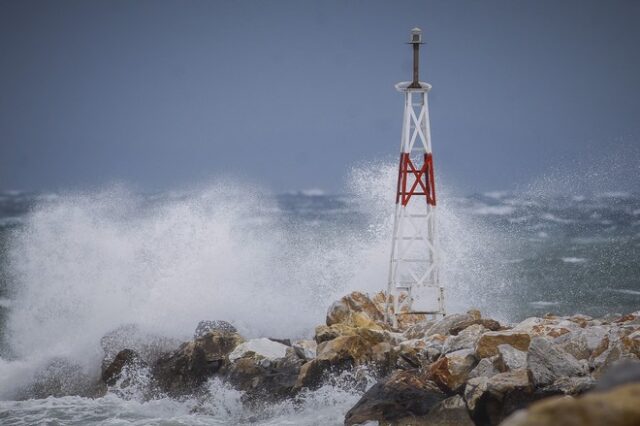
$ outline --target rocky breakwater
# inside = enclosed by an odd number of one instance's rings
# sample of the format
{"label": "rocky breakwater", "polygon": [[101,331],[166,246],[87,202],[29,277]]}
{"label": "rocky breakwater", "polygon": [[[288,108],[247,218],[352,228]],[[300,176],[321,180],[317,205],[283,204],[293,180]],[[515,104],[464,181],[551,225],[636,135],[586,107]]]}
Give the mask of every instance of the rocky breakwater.
{"label": "rocky breakwater", "polygon": [[[542,415],[536,401],[553,401],[555,396],[564,396],[564,401],[591,401],[599,382],[606,381],[610,369],[618,362],[626,360],[638,361],[640,354],[640,312],[617,318],[596,319],[581,315],[533,317],[516,324],[504,324],[483,316],[476,309],[463,314],[452,314],[438,320],[430,320],[418,315],[401,315],[398,328],[393,328],[384,321],[384,293],[369,295],[353,292],[331,305],[324,325],[317,326],[312,340],[244,339],[230,324],[223,321],[201,322],[193,339],[170,351],[157,351],[163,345],[155,344],[152,349],[142,346],[106,350],[111,361],[104,364],[103,382],[113,388],[130,386],[129,371],[144,370],[149,392],[175,396],[206,392],[205,383],[215,376],[243,392],[246,404],[263,404],[295,397],[302,390],[318,388],[346,371],[354,386],[364,392],[361,400],[346,413],[345,425],[353,425],[374,422],[386,425],[496,425],[507,419],[513,425],[535,424]],[[628,400],[636,395],[634,389],[598,391],[621,392]],[[588,406],[590,402],[579,402],[578,406]],[[598,401],[612,401],[614,396]],[[371,387],[371,378],[378,381]]]}

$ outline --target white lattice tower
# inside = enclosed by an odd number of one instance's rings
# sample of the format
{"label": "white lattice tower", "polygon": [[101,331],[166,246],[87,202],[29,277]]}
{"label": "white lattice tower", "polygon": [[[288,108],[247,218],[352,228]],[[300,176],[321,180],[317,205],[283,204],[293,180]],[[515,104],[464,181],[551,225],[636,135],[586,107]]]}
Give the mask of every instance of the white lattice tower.
{"label": "white lattice tower", "polygon": [[421,29],[413,28],[411,41],[414,61],[413,81],[398,83],[395,89],[404,94],[405,98],[400,157],[391,255],[388,282],[388,294],[386,310],[387,319],[396,327],[399,315],[420,313],[436,317],[445,315],[444,291],[439,282],[438,259],[438,249],[436,237],[436,202],[434,174],[427,95],[432,86],[418,79],[419,49],[421,43]]}

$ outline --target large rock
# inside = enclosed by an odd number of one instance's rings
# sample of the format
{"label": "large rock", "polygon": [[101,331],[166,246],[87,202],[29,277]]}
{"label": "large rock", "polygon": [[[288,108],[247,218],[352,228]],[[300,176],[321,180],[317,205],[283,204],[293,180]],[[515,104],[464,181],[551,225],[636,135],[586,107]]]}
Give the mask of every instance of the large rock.
{"label": "large rock", "polygon": [[239,390],[245,392],[243,398],[244,402],[275,402],[285,398],[292,397],[297,391],[295,385],[302,365],[304,361],[298,357],[293,349],[288,349],[284,357],[266,357],[254,351],[243,351],[243,355],[224,367],[221,372],[225,380]]}
{"label": "large rock", "polygon": [[475,353],[478,358],[484,358],[493,356],[498,354],[498,346],[504,344],[510,345],[516,349],[527,352],[531,339],[528,333],[514,330],[505,330],[503,331],[488,332],[483,334],[477,343]]}
{"label": "large rock", "polygon": [[534,337],[531,342],[527,357],[527,367],[533,384],[537,387],[549,385],[559,378],[564,377],[583,376],[588,373],[588,368],[586,364],[578,361],[574,357],[555,345],[545,338],[541,337]]}
{"label": "large rock", "polygon": [[308,361],[316,357],[317,349],[317,345],[316,341],[312,340],[297,340],[293,342],[292,347],[296,353],[300,358]]}
{"label": "large rock", "polygon": [[238,333],[226,330],[212,330],[201,337],[183,344],[177,350],[158,359],[153,368],[154,376],[160,389],[172,395],[178,395],[191,393],[208,379],[216,373],[228,362],[228,356],[244,339]]}
{"label": "large rock", "polygon": [[431,365],[428,370],[431,378],[436,383],[444,390],[454,392],[466,382],[469,374],[475,366],[477,361],[472,350],[465,349],[447,354]]}
{"label": "large rock", "polygon": [[444,353],[452,352],[463,349],[469,349],[473,350],[483,333],[487,331],[481,324],[473,324],[460,331],[457,335],[453,335],[448,337],[444,346]]}
{"label": "large rock", "polygon": [[496,425],[511,413],[530,404],[535,398],[533,387],[525,369],[493,375],[491,378],[479,377],[469,380],[465,388],[464,395],[467,405],[476,424],[481,425]]}
{"label": "large rock", "polygon": [[386,374],[396,365],[398,358],[398,353],[395,349],[395,343],[388,333],[374,330],[362,329],[357,329],[357,334],[340,336],[328,341],[323,342],[318,345],[316,358],[303,365],[296,386],[314,388],[320,385],[327,374],[334,373],[362,365],[367,365],[375,372],[382,375]]}
{"label": "large rock", "polygon": [[607,392],[593,392],[577,398],[569,398],[563,397],[549,398],[531,405],[528,409],[514,414],[503,422],[501,426],[554,426],[558,425],[567,426],[635,426],[640,424],[640,384],[634,383],[617,387]]}
{"label": "large rock", "polygon": [[289,347],[281,343],[276,342],[266,338],[260,338],[256,339],[252,339],[238,345],[228,356],[229,360],[232,362],[239,358],[243,357],[249,353],[257,355],[265,359],[273,360],[285,357],[287,350]]}
{"label": "large rock", "polygon": [[498,346],[498,357],[497,364],[502,371],[510,371],[522,369],[526,368],[527,352],[521,351],[517,349],[510,345],[502,344]]}
{"label": "large rock", "polygon": [[498,355],[488,358],[484,358],[480,360],[474,369],[468,374],[468,379],[479,377],[489,378],[501,372],[496,365],[498,361],[499,356]]}
{"label": "large rock", "polygon": [[335,324],[343,324],[355,327],[369,327],[375,324],[384,321],[384,311],[381,311],[375,303],[366,294],[359,292],[353,292],[348,295],[333,303],[328,310],[326,318],[326,325],[331,326]]}
{"label": "large rock", "polygon": [[446,397],[434,383],[430,382],[425,375],[415,371],[397,371],[386,380],[376,383],[347,413],[345,417],[345,425],[355,425],[364,423],[368,421],[377,421],[381,423],[395,422],[404,419],[425,416],[437,404]]}
{"label": "large rock", "polygon": [[126,373],[126,370],[143,368],[147,366],[146,362],[143,361],[138,353],[130,349],[124,349],[118,353],[111,363],[104,369],[101,378],[104,383],[110,386],[115,385],[119,380],[123,379]]}
{"label": "large rock", "polygon": [[557,338],[554,343],[559,345],[562,349],[574,356],[577,360],[586,359],[590,359],[595,352],[604,345],[609,331],[605,326],[595,326],[594,327],[582,328],[567,333]]}

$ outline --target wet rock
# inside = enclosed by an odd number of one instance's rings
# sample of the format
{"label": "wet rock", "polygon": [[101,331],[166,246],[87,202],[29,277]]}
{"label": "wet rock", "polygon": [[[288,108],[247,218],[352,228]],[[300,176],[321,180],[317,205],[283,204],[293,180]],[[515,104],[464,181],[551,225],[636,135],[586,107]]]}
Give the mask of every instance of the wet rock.
{"label": "wet rock", "polygon": [[155,363],[159,357],[170,351],[174,350],[180,345],[180,341],[160,336],[146,332],[138,326],[134,324],[128,324],[119,327],[102,336],[100,343],[104,352],[104,357],[102,363],[102,370],[106,369],[108,365],[112,362],[118,353],[126,349],[135,351],[140,357],[144,361],[149,364]]}
{"label": "wet rock", "polygon": [[[390,422],[375,422],[375,424],[383,425],[402,426],[475,426],[469,415],[464,399],[459,395],[455,395],[444,400],[435,405],[425,416],[410,416],[394,420]],[[364,425],[372,424],[368,422]]]}
{"label": "wet rock", "polygon": [[488,358],[484,358],[480,360],[474,369],[468,374],[468,379],[479,377],[489,378],[501,372],[495,367],[498,360],[498,355]]}
{"label": "wet rock", "polygon": [[398,371],[385,380],[377,383],[348,411],[345,417],[345,425],[355,425],[364,423],[368,421],[377,421],[381,423],[395,422],[404,419],[424,416],[436,405],[446,397],[434,383],[430,382],[425,375],[417,371]]}
{"label": "wet rock", "polygon": [[317,343],[313,340],[297,340],[293,342],[292,346],[295,352],[301,359],[308,360],[314,359],[316,356],[317,347]]}
{"label": "wet rock", "polygon": [[587,374],[588,369],[585,363],[581,363],[571,355],[542,337],[534,337],[531,341],[527,357],[527,367],[533,384],[537,387],[549,385],[559,378],[564,377],[583,376]]}
{"label": "wet rock", "polygon": [[431,378],[435,383],[439,385],[442,390],[454,392],[464,384],[467,379],[469,374],[476,364],[476,359],[472,350],[465,349],[447,354],[431,365],[428,370]]}
{"label": "wet rock", "polygon": [[265,359],[272,360],[285,357],[287,350],[289,347],[285,345],[266,338],[259,338],[257,339],[252,339],[239,344],[228,356],[229,360],[233,362],[237,359],[243,357],[247,354],[255,354]]}
{"label": "wet rock", "polygon": [[293,396],[296,392],[295,386],[303,361],[290,349],[283,357],[275,358],[266,357],[252,351],[243,351],[242,357],[237,358],[222,370],[222,374],[225,380],[237,389],[245,392],[244,401],[253,403],[274,402]]}
{"label": "wet rock", "polygon": [[228,355],[240,344],[245,340],[235,332],[217,330],[209,332],[201,337],[183,344],[175,351],[158,359],[153,368],[153,374],[160,389],[172,395],[179,395],[192,392],[209,378],[220,370],[228,362]]}
{"label": "wet rock", "polygon": [[608,329],[599,325],[598,327],[582,328],[563,335],[554,340],[554,343],[559,345],[564,350],[572,355],[578,360],[585,359],[589,359],[597,349],[603,345],[603,341],[607,337]]}
{"label": "wet rock", "polygon": [[459,329],[461,325],[477,319],[473,316],[469,314],[451,314],[437,321],[426,331],[425,336],[428,336],[434,334],[446,335],[450,335],[452,330]]}
{"label": "wet rock", "polygon": [[407,328],[404,332],[404,337],[410,340],[415,339],[419,339],[424,338],[431,327],[435,324],[436,320],[424,320],[418,322]]}
{"label": "wet rock", "polygon": [[536,397],[533,392],[533,387],[525,369],[510,372],[500,373],[489,378],[480,377],[469,380],[465,388],[464,397],[473,419],[477,425],[496,425],[513,412],[530,404]]}
{"label": "wet rock", "polygon": [[118,380],[122,378],[123,370],[128,369],[137,369],[148,365],[142,360],[138,353],[130,349],[125,349],[120,351],[113,360],[103,372],[101,377],[103,382],[108,385],[111,386],[115,385]]}
{"label": "wet rock", "polygon": [[527,351],[531,339],[528,333],[520,331],[513,330],[509,330],[490,332],[484,333],[478,341],[475,351],[476,355],[479,359],[493,356],[498,354],[498,346],[502,344],[510,345],[516,349],[523,351]]}
{"label": "wet rock", "polygon": [[452,352],[463,349],[474,349],[482,334],[487,331],[481,324],[474,324],[464,329],[456,335],[448,337],[443,350],[445,353]]}
{"label": "wet rock", "polygon": [[194,339],[197,339],[203,337],[209,333],[214,332],[218,332],[237,333],[236,328],[230,323],[226,321],[222,320],[205,320],[199,322],[194,333]]}
{"label": "wet rock", "polygon": [[502,344],[497,346],[498,352],[498,357],[497,364],[501,371],[510,371],[522,369],[526,368],[527,352],[521,351],[516,349],[510,345]]}
{"label": "wet rock", "polygon": [[331,326],[335,324],[343,324],[355,327],[370,327],[378,322],[384,322],[384,311],[379,309],[377,305],[366,294],[359,292],[353,292],[348,295],[333,303],[328,310],[326,320],[326,325]]}
{"label": "wet rock", "polygon": [[607,392],[592,392],[577,398],[569,398],[563,397],[549,398],[531,405],[527,410],[516,413],[504,421],[501,426],[553,426],[557,425],[576,426],[594,426],[598,425],[617,426],[634,426],[640,424],[640,384],[635,383],[617,387]]}
{"label": "wet rock", "polygon": [[498,331],[506,329],[505,327],[501,325],[498,321],[492,319],[486,318],[476,318],[466,321],[461,322],[456,326],[450,329],[450,335],[456,335],[465,329],[473,325],[480,325],[486,329],[490,331]]}
{"label": "wet rock", "polygon": [[360,365],[368,365],[379,374],[384,374],[396,365],[399,354],[394,350],[394,346],[389,342],[389,335],[380,331],[363,329],[358,329],[358,334],[354,335],[341,336],[318,345],[316,358],[303,365],[298,380],[297,386],[314,388],[321,384],[326,374],[339,372]]}

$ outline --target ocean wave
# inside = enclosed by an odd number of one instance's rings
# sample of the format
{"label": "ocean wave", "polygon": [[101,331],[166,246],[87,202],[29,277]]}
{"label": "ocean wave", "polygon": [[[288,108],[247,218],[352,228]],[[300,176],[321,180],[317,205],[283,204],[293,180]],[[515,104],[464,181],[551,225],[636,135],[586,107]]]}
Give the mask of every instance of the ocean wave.
{"label": "ocean wave", "polygon": [[515,212],[515,208],[510,206],[506,206],[483,206],[477,207],[473,209],[473,213],[479,215],[486,215],[507,216],[512,214]]}

